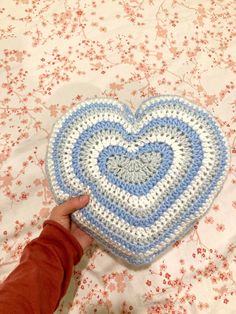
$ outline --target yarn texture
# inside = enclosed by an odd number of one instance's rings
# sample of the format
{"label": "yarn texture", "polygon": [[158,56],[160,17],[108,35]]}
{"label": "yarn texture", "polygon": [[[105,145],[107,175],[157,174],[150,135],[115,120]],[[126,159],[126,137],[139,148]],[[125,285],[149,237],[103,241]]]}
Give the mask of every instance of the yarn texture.
{"label": "yarn texture", "polygon": [[141,265],[150,263],[176,241],[185,235],[209,208],[222,186],[226,177],[229,165],[229,150],[224,136],[215,119],[206,111],[183,98],[172,96],[153,97],[142,103],[134,114],[127,105],[112,99],[92,99],[79,104],[56,122],[53,128],[47,151],[46,162],[46,170],[52,192],[57,203],[61,203],[70,197],[90,193],[90,202],[86,207],[73,213],[72,218],[79,226],[112,253],[131,264]]}

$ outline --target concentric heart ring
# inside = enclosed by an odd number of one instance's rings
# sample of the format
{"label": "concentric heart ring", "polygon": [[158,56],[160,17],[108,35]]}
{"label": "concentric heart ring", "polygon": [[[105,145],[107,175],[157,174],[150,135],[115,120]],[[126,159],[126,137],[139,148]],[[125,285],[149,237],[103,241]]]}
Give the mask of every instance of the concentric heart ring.
{"label": "concentric heart ring", "polygon": [[209,208],[224,182],[229,164],[229,155],[228,146],[223,134],[214,118],[206,111],[180,97],[164,96],[150,99],[140,105],[134,115],[127,105],[111,99],[92,99],[79,104],[55,123],[48,147],[46,162],[47,174],[55,200],[60,203],[70,197],[90,192],[90,202],[86,207],[75,212],[72,217],[77,224],[111,252],[132,264],[146,264],[151,262],[174,242],[185,234],[193,225]]}

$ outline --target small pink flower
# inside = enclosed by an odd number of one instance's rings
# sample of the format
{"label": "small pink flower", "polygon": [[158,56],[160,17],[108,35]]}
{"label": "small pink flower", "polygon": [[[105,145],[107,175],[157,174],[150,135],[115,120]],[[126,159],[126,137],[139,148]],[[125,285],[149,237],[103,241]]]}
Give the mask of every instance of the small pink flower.
{"label": "small pink flower", "polygon": [[30,193],[22,192],[20,198],[22,200],[26,200],[28,198],[29,194]]}
{"label": "small pink flower", "polygon": [[79,10],[75,13],[79,16],[82,16],[83,15],[83,11],[82,10]]}
{"label": "small pink flower", "polygon": [[156,35],[160,37],[166,37],[167,31],[159,25],[158,24],[156,28],[157,30]]}
{"label": "small pink flower", "polygon": [[166,273],[165,276],[166,279],[170,279],[171,275],[168,273]]}
{"label": "small pink flower", "polygon": [[186,270],[182,267],[180,270],[180,273],[184,274]]}
{"label": "small pink flower", "polygon": [[214,284],[217,283],[217,278],[215,276],[211,276],[210,278],[212,283]]}
{"label": "small pink flower", "polygon": [[152,282],[149,280],[147,280],[146,283],[147,286],[151,286]]}
{"label": "small pink flower", "polygon": [[40,107],[34,107],[33,111],[36,113],[39,113],[37,112],[41,113],[42,112],[42,108]]}
{"label": "small pink flower", "polygon": [[204,222],[207,224],[213,224],[214,222],[214,220],[212,216],[206,216]]}
{"label": "small pink flower", "polygon": [[121,282],[117,284],[117,292],[123,293],[126,286],[124,282]]}
{"label": "small pink flower", "polygon": [[223,232],[225,229],[225,225],[223,224],[217,224],[216,230],[219,232]]}
{"label": "small pink flower", "polygon": [[110,292],[114,291],[115,289],[115,285],[112,283],[110,283],[107,288],[108,288]]}
{"label": "small pink flower", "polygon": [[44,164],[44,160],[40,159],[39,161],[39,165],[43,166]]}
{"label": "small pink flower", "polygon": [[161,271],[166,270],[167,266],[165,264],[161,264],[160,266],[160,270],[163,270]]}
{"label": "small pink flower", "polygon": [[215,211],[219,211],[219,205],[215,205],[211,208]]}

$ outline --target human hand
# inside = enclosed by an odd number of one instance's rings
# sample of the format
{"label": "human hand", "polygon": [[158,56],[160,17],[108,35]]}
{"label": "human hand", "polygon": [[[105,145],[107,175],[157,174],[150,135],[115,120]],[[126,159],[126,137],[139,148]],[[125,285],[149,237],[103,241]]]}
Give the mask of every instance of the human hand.
{"label": "human hand", "polygon": [[84,196],[74,197],[69,199],[60,205],[53,208],[53,209],[49,218],[50,219],[55,221],[62,225],[64,228],[71,232],[73,236],[77,239],[84,251],[90,244],[91,244],[93,240],[91,237],[81,230],[78,227],[70,218],[70,214],[74,212],[76,210],[84,207],[88,204],[89,200],[89,195],[82,195]]}

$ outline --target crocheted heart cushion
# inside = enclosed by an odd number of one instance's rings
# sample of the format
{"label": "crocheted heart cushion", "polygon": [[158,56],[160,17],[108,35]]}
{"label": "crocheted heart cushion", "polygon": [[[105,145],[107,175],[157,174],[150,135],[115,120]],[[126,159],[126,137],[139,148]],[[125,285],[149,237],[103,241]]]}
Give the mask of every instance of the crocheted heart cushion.
{"label": "crocheted heart cushion", "polygon": [[149,263],[189,230],[193,225],[207,210],[224,182],[229,162],[228,147],[222,132],[213,118],[204,110],[179,97],[164,96],[150,99],[140,105],[135,114],[125,105],[112,99],[94,99],[81,103],[56,122],[50,140],[47,153],[47,174],[56,202],[61,203],[69,197],[90,192],[90,204],[72,215],[73,220],[84,230],[114,254],[133,264],[144,264]]}

